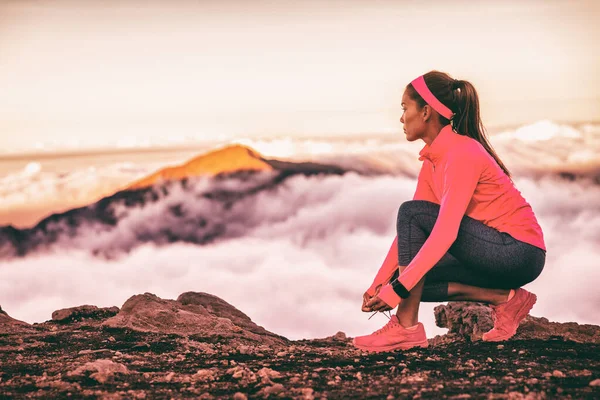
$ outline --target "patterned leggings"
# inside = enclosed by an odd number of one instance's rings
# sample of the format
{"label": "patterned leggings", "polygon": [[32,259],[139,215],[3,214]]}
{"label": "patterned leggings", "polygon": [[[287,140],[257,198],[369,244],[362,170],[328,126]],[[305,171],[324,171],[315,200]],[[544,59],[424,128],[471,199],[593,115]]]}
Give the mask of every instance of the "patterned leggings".
{"label": "patterned leggings", "polygon": [[[455,282],[477,287],[505,289],[518,288],[536,279],[542,271],[545,263],[546,253],[543,249],[515,239],[507,233],[499,231],[465,215],[461,221],[457,238],[448,251],[434,267],[427,272],[421,302],[442,302],[448,300],[448,282]],[[438,204],[422,200],[412,200],[402,204],[398,212],[397,225],[399,265],[407,266],[416,255],[432,231],[440,209]],[[392,279],[397,279],[399,271],[397,269]]]}

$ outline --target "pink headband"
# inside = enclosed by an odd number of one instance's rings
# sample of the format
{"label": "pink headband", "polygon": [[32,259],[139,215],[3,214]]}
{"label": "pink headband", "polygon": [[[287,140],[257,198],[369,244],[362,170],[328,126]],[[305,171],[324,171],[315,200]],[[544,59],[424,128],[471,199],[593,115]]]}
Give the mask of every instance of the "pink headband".
{"label": "pink headband", "polygon": [[447,119],[451,119],[454,115],[451,110],[438,100],[429,89],[427,86],[423,76],[420,76],[411,82],[414,88],[425,101],[428,104],[441,115]]}

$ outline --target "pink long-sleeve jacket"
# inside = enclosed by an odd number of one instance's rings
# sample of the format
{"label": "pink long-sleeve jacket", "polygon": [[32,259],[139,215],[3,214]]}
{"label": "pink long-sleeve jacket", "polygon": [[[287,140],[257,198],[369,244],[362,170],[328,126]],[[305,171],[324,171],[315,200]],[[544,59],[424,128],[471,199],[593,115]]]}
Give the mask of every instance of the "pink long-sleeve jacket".
{"label": "pink long-sleeve jacket", "polygon": [[[419,160],[424,161],[418,177],[417,189],[412,200],[426,200],[440,205],[440,210],[432,232],[419,251],[407,267],[403,270],[398,279],[407,290],[411,290],[442,257],[448,250],[457,237],[460,223],[465,214],[501,232],[506,232],[516,239],[546,250],[543,234],[531,207],[493,158],[477,140],[454,132],[450,125],[446,125],[430,145],[426,144],[420,152]],[[397,237],[384,262],[368,292],[373,296],[377,287],[389,280],[395,270],[398,260]],[[378,295],[385,301],[382,295],[391,295],[398,298],[389,285]]]}

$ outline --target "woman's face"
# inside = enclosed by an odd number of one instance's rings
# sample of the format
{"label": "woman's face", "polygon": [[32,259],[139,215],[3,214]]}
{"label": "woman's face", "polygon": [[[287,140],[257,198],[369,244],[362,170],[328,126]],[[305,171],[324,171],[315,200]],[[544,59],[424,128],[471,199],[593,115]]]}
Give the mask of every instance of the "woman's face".
{"label": "woman's face", "polygon": [[403,113],[399,121],[404,125],[404,131],[407,140],[411,142],[422,138],[425,133],[426,126],[423,120],[423,109],[420,109],[415,101],[409,97],[405,89],[402,99],[402,107]]}

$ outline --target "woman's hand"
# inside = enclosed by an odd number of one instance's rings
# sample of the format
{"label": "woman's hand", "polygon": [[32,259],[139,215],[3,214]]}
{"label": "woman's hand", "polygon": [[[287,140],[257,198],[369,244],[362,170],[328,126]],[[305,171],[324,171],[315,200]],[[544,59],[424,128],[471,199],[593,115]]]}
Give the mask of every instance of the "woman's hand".
{"label": "woman's hand", "polygon": [[364,312],[371,312],[372,310],[368,307],[366,307],[367,302],[369,302],[372,298],[367,291],[363,295],[363,299],[362,306],[361,310]]}
{"label": "woman's hand", "polygon": [[375,296],[365,304],[365,308],[369,308],[373,311],[381,311],[390,310],[397,307],[401,303],[402,299],[395,291],[392,284],[388,284],[381,288],[381,289],[376,296]]}
{"label": "woman's hand", "polygon": [[365,304],[365,308],[367,308],[371,311],[380,311],[378,312],[392,310],[392,307],[391,307],[376,295],[372,298]]}
{"label": "woman's hand", "polygon": [[[374,296],[370,296],[368,292],[363,293],[363,302],[361,310],[364,312],[383,311],[392,310],[387,304],[377,297],[381,288],[381,285],[376,288]],[[379,303],[373,303],[374,300],[377,300],[386,307],[380,309],[379,307],[375,308],[373,308],[372,304],[376,304],[379,306]]]}

